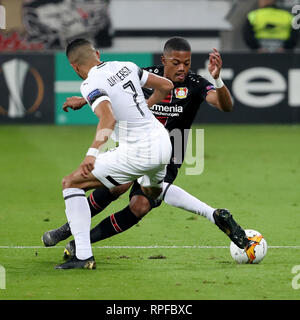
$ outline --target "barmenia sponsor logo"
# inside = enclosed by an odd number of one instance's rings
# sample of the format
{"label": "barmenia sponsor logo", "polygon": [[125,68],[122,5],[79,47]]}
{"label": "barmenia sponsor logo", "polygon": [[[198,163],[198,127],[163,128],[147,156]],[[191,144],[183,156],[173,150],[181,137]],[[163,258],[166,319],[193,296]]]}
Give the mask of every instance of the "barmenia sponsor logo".
{"label": "barmenia sponsor logo", "polygon": [[151,110],[155,115],[168,116],[178,116],[180,115],[178,114],[183,112],[183,108],[182,106],[174,105],[173,106],[165,105],[154,104],[151,108]]}

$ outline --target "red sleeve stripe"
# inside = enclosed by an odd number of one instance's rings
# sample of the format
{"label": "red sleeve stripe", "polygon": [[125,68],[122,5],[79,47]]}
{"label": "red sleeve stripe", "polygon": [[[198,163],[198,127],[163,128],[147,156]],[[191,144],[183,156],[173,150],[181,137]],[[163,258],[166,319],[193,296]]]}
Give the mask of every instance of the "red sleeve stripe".
{"label": "red sleeve stripe", "polygon": [[114,218],[114,214],[113,213],[110,217],[110,220],[115,230],[115,231],[119,233],[123,231],[119,226],[116,221],[115,216]]}

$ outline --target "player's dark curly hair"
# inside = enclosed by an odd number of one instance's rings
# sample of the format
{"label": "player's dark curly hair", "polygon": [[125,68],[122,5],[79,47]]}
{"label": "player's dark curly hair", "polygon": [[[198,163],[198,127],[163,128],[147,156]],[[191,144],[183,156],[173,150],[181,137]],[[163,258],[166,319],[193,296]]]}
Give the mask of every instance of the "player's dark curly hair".
{"label": "player's dark curly hair", "polygon": [[174,37],[172,38],[171,38],[165,43],[164,48],[164,52],[169,52],[173,50],[176,51],[191,51],[191,47],[189,43],[186,39],[179,37]]}

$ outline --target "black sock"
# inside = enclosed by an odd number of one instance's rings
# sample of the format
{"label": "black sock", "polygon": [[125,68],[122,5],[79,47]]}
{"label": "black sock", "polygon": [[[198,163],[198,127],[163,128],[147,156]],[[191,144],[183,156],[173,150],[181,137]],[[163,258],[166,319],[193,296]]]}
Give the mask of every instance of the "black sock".
{"label": "black sock", "polygon": [[96,215],[105,209],[111,202],[115,200],[115,198],[112,194],[109,189],[105,187],[100,187],[102,188],[97,189],[92,192],[88,198],[88,202],[90,207],[91,213],[91,217],[92,217]]}
{"label": "black sock", "polygon": [[116,213],[111,215],[103,220],[96,226],[91,230],[90,235],[91,243],[93,243],[105,239],[122,232],[128,229],[134,225],[139,222],[140,218],[136,217],[132,212],[128,206],[120,211]]}

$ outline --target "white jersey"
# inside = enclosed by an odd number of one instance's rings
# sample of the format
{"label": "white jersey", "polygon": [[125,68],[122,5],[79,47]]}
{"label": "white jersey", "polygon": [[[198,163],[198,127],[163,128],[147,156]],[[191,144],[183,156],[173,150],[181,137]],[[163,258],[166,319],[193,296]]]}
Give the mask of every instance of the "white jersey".
{"label": "white jersey", "polygon": [[104,62],[94,67],[89,71],[87,79],[81,85],[81,93],[90,106],[93,111],[101,101],[107,100],[111,102],[113,111],[116,121],[115,129],[112,138],[120,142],[131,142],[142,139],[142,137],[149,136],[154,130],[159,131],[158,128],[165,130],[149,109],[143,94],[142,87],[147,81],[149,73],[139,68],[136,64],[129,62],[112,61],[110,62]]}

